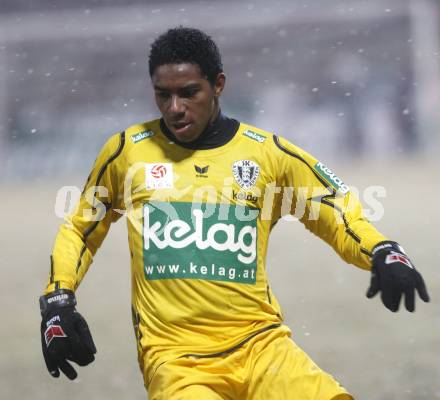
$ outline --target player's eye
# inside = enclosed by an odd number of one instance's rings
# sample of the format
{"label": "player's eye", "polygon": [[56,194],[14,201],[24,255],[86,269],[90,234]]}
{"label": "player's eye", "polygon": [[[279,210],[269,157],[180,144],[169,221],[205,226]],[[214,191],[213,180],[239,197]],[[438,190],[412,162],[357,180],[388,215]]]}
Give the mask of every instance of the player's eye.
{"label": "player's eye", "polygon": [[194,96],[198,93],[199,89],[195,87],[193,88],[186,88],[181,91],[180,95],[184,98],[190,98]]}
{"label": "player's eye", "polygon": [[161,99],[162,100],[167,100],[170,96],[170,94],[166,92],[162,91],[156,91],[155,93],[157,97]]}

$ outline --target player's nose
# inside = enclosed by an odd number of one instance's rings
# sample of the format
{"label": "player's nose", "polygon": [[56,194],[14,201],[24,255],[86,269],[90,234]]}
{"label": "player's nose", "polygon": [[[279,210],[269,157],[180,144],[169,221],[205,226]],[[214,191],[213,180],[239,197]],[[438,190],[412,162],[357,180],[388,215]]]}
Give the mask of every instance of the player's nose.
{"label": "player's nose", "polygon": [[183,99],[176,95],[172,95],[171,99],[170,106],[169,110],[171,114],[176,115],[181,114],[185,112],[185,107]]}

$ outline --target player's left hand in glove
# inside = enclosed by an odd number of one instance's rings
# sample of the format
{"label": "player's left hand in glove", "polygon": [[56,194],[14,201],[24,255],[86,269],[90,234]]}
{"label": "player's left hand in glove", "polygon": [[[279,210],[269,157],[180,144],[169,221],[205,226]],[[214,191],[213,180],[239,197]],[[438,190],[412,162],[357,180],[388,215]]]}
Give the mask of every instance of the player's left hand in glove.
{"label": "player's left hand in glove", "polygon": [[77,373],[69,362],[72,361],[81,366],[89,365],[95,358],[96,348],[87,324],[83,317],[75,310],[76,302],[74,293],[69,290],[61,289],[40,297],[40,309],[42,317],[41,328],[42,351],[48,371],[54,377],[59,377],[61,370],[71,381],[77,377]]}
{"label": "player's left hand in glove", "polygon": [[391,241],[386,241],[380,243],[373,248],[372,255],[372,270],[370,286],[366,295],[369,298],[373,298],[380,290],[382,303],[390,310],[395,313],[398,309],[402,296],[405,296],[405,306],[408,311],[413,312],[415,308],[415,291],[417,291],[421,299],[426,302],[430,300],[422,275],[417,271],[399,244]]}

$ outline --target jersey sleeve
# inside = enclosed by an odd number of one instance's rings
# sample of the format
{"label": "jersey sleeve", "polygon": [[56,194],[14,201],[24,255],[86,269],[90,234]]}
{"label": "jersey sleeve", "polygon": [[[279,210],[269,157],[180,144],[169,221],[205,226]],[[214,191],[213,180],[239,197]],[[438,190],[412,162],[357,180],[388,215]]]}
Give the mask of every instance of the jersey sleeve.
{"label": "jersey sleeve", "polygon": [[371,251],[376,244],[387,239],[363,216],[363,209],[359,200],[333,171],[306,152],[282,138],[274,136],[275,145],[278,149],[279,158],[277,163],[279,184],[284,190],[283,203],[279,208],[279,217],[288,214],[295,216],[304,224],[306,228],[329,244],[345,261],[364,269],[371,269]]}
{"label": "jersey sleeve", "polygon": [[51,264],[49,279],[45,292],[46,294],[59,289],[68,289],[75,291],[86,273],[96,252],[102,243],[109,229],[111,223],[119,219],[124,211],[123,192],[123,178],[119,179],[118,167],[121,163],[121,155],[125,142],[125,133],[123,132],[111,137],[103,147],[95,161],[79,200],[73,213],[65,218],[65,222],[60,226],[50,258]]}

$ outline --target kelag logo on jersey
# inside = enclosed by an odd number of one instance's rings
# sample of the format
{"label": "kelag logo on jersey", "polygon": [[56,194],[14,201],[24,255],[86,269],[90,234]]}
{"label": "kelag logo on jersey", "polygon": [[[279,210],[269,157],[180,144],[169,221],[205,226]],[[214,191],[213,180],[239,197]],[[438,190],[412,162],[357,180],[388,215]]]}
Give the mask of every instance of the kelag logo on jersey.
{"label": "kelag logo on jersey", "polygon": [[154,132],[150,130],[146,131],[144,131],[131,136],[133,143],[137,143],[140,141],[153,136],[154,134]]}
{"label": "kelag logo on jersey", "polygon": [[266,139],[266,137],[255,132],[250,130],[247,130],[243,132],[243,135],[248,137],[260,143],[263,143]]}
{"label": "kelag logo on jersey", "polygon": [[[163,203],[159,202],[145,203],[143,210],[143,248],[144,272],[146,280],[175,279],[193,279],[214,280],[252,284],[256,283],[257,251],[257,237],[256,218],[249,218],[244,220],[235,216],[240,215],[250,215],[248,206],[228,205],[227,219],[219,223],[220,211],[220,205],[184,202]],[[211,209],[206,213],[208,205]]]}
{"label": "kelag logo on jersey", "polygon": [[343,194],[345,194],[349,192],[349,187],[346,185],[344,183],[335,173],[322,163],[321,162],[317,162],[314,167],[315,171],[329,183],[337,190],[338,190]]}

